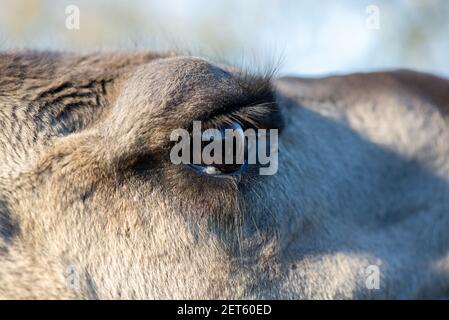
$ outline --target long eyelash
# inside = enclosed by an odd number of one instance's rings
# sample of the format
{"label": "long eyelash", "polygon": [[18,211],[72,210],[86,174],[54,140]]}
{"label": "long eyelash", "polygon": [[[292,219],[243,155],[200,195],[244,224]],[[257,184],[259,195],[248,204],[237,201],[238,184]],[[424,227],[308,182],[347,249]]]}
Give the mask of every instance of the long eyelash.
{"label": "long eyelash", "polygon": [[244,129],[251,128],[255,129],[260,128],[276,128],[280,129],[282,126],[279,113],[277,106],[274,102],[265,102],[261,103],[257,103],[226,114],[219,115],[207,121],[204,125],[205,128],[219,128],[226,124],[230,125],[234,122],[239,123]]}

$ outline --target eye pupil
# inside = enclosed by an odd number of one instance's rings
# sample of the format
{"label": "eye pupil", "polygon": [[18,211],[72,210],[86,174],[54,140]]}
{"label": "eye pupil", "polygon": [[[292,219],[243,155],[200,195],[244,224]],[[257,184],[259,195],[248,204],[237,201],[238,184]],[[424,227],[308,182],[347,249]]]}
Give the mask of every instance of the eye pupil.
{"label": "eye pupil", "polygon": [[[201,163],[191,164],[190,167],[202,173],[210,175],[229,175],[241,173],[246,166],[245,151],[245,140],[242,127],[237,123],[233,123],[232,125],[224,127],[220,129],[221,135],[221,146],[220,154],[216,154],[217,149],[213,148],[209,155],[215,159],[218,158],[221,160],[206,163],[204,162],[201,156]],[[201,144],[201,153],[204,148],[213,142],[215,138],[212,138],[208,141],[203,141]],[[227,129],[232,129],[234,135],[230,136],[226,134]],[[190,156],[193,160],[193,151]],[[230,142],[232,138],[232,144]],[[232,146],[232,148],[228,147]]]}

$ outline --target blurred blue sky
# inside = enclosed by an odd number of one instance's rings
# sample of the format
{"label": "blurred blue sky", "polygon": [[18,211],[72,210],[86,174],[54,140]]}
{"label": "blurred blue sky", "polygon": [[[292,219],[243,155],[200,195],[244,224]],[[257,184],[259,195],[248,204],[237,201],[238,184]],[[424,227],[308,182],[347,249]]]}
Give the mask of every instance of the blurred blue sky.
{"label": "blurred blue sky", "polygon": [[[199,54],[221,57],[238,64],[247,63],[259,65],[281,61],[279,73],[310,75],[397,68],[410,68],[437,73],[449,77],[449,0],[399,0],[395,1],[333,0],[307,1],[271,0],[224,0],[220,1],[192,0],[135,1],[89,0],[0,0],[0,38],[3,48],[24,47],[81,50],[146,48],[151,49],[183,49]],[[65,24],[67,17],[65,10],[68,5],[77,5],[80,10],[80,30],[68,30]],[[379,9],[379,28],[374,30],[366,20],[374,17],[367,10],[369,5]]]}

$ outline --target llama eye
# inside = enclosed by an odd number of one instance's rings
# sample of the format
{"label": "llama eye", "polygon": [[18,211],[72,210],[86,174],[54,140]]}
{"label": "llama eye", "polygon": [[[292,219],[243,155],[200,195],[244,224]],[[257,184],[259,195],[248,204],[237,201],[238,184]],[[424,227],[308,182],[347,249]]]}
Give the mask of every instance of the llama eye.
{"label": "llama eye", "polygon": [[244,133],[242,127],[237,122],[233,122],[232,124],[221,127],[223,128],[203,132],[203,140],[201,144],[201,162],[197,163],[191,162],[190,167],[196,171],[203,174],[216,176],[225,175],[237,175],[242,173],[247,169],[246,152],[246,143]]}

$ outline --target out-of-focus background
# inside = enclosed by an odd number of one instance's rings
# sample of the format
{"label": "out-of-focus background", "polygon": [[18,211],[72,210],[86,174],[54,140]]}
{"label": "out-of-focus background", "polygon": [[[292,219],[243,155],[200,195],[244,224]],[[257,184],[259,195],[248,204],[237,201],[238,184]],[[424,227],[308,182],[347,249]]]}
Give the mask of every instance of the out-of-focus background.
{"label": "out-of-focus background", "polygon": [[386,0],[382,1],[346,0],[158,0],[151,1],[139,0],[0,0],[0,47],[4,49],[12,48],[67,49],[85,51],[103,49],[181,49],[225,59],[238,64],[253,63],[276,63],[280,61],[279,73],[310,75],[374,70],[385,68],[411,68],[435,73],[449,77],[449,0]]}

